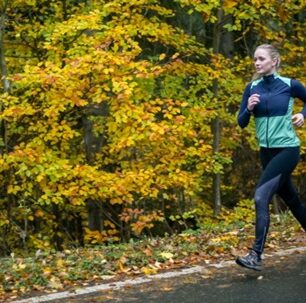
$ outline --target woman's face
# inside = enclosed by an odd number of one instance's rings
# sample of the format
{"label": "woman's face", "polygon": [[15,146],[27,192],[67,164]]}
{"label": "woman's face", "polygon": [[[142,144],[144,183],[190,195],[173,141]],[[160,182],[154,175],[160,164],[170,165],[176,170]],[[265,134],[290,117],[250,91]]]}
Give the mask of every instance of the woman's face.
{"label": "woman's face", "polygon": [[272,74],[275,72],[276,68],[276,63],[277,63],[276,59],[272,59],[272,58],[267,50],[262,48],[258,48],[255,52],[254,57],[254,62],[255,68],[257,73],[261,75],[267,75]]}

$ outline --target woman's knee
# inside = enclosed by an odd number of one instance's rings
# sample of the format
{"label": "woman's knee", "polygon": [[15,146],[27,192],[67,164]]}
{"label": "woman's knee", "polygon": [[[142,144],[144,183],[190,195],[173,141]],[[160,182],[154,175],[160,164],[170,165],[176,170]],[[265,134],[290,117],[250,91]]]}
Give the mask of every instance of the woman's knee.
{"label": "woman's knee", "polygon": [[255,205],[256,207],[262,205],[264,202],[264,198],[262,193],[258,191],[256,191],[254,197]]}
{"label": "woman's knee", "polygon": [[268,206],[269,202],[266,195],[260,191],[256,191],[254,197],[256,212],[259,213],[267,213],[268,211]]}

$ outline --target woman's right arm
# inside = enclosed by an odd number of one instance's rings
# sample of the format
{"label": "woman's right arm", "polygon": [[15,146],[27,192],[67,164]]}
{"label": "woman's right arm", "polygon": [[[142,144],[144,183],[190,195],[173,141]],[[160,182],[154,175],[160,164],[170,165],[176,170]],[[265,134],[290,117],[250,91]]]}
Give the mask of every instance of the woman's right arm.
{"label": "woman's right arm", "polygon": [[246,87],[244,91],[242,100],[238,116],[238,123],[241,128],[245,128],[249,123],[250,119],[252,113],[247,109],[248,101],[248,100],[250,96],[250,91],[251,83],[249,83]]}

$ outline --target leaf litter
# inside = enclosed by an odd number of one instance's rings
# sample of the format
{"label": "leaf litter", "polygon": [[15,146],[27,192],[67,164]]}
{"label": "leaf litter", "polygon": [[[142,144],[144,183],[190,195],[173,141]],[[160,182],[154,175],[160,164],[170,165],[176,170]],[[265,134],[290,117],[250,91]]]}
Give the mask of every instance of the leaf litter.
{"label": "leaf litter", "polygon": [[[190,231],[180,234],[161,238],[145,239],[122,244],[114,244],[73,249],[68,249],[61,252],[45,251],[34,252],[33,256],[23,257],[18,257],[13,254],[9,257],[2,259],[0,265],[0,300],[5,300],[65,290],[72,290],[84,286],[89,286],[101,283],[114,281],[132,276],[151,275],[172,269],[188,267],[198,264],[206,265],[209,270],[203,272],[201,278],[206,279],[213,279],[216,269],[209,268],[209,264],[229,260],[233,260],[234,256],[240,255],[246,252],[254,239],[250,235],[253,231],[252,227],[241,230],[208,232],[204,230]],[[283,226],[277,224],[271,227],[271,235],[268,240],[266,249],[267,253],[279,250],[283,248],[302,246],[306,244],[306,238],[304,233],[296,228],[287,228],[283,233]],[[258,276],[257,280],[262,280],[264,276]],[[229,287],[223,285],[219,287]]]}

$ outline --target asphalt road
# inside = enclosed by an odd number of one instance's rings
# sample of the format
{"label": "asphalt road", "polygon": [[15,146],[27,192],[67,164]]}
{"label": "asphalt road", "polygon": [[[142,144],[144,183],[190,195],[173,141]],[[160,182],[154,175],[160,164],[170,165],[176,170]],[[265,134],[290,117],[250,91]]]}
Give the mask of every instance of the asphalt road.
{"label": "asphalt road", "polygon": [[70,303],[107,303],[128,302],[138,303],[142,302],[147,303],[255,303],[306,303],[306,252],[301,252],[282,257],[276,256],[265,259],[264,271],[258,272],[241,268],[235,265],[219,269],[211,268],[204,272],[175,278],[165,279],[155,281],[135,286],[126,287],[122,289],[97,293],[84,297],[79,297],[62,301],[51,301],[57,303],[61,302]]}

